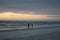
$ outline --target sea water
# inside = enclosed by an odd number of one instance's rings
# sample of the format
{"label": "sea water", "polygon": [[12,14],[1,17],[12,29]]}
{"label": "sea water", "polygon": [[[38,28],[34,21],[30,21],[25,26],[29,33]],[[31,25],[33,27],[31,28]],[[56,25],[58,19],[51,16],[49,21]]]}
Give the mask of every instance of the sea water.
{"label": "sea water", "polygon": [[60,21],[0,21],[0,28],[19,28],[17,27],[22,28],[20,27],[25,28],[29,27],[28,26],[28,22],[30,25],[30,27],[32,23],[33,25],[33,27],[49,27],[60,26]]}

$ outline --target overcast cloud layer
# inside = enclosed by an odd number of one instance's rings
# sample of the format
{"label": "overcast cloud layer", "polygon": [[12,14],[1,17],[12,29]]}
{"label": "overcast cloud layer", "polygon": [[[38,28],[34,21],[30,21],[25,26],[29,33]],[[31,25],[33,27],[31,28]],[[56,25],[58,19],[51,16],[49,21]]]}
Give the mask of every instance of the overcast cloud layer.
{"label": "overcast cloud layer", "polygon": [[[0,0],[0,12],[18,12],[18,13],[22,11],[25,11],[26,13],[33,12],[34,12],[34,14],[47,14],[56,15],[60,15],[60,0]],[[33,13],[32,13],[32,14],[33,14]]]}

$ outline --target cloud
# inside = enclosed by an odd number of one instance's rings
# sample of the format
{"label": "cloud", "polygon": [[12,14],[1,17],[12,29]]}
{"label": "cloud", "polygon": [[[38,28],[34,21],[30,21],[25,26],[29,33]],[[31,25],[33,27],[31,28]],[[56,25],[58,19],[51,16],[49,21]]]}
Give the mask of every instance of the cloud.
{"label": "cloud", "polygon": [[34,13],[37,14],[52,14],[50,15],[54,14],[52,15],[56,14],[54,15],[60,15],[60,0],[0,0],[0,12],[18,12],[18,13],[22,11],[23,11],[27,12],[25,13],[34,12],[33,15]]}
{"label": "cloud", "polygon": [[52,18],[60,19],[60,15],[51,15],[47,17]]}
{"label": "cloud", "polygon": [[[19,13],[7,12],[2,12],[2,14],[0,14],[0,20],[58,20],[56,21],[60,20],[60,15],[45,15],[47,14],[43,15],[36,15],[32,14],[28,13],[30,14],[26,13],[28,12],[22,11]],[[31,13],[32,13],[32,12],[31,11]],[[25,14],[24,15],[24,13],[25,13]]]}

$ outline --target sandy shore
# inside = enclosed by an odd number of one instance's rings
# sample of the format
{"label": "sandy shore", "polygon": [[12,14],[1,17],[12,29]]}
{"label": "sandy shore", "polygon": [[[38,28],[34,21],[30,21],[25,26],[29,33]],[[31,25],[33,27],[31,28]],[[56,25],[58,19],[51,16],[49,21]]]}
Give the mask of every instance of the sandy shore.
{"label": "sandy shore", "polygon": [[[19,31],[15,31],[15,30],[17,30],[17,29],[14,29],[14,31],[13,30],[12,31],[10,30],[10,31],[3,31],[3,32],[0,32],[0,40],[60,40],[60,27],[52,27],[52,28],[33,28],[33,29],[31,28],[31,29],[18,29]],[[20,31],[21,30],[21,31]]]}
{"label": "sandy shore", "polygon": [[60,40],[60,30],[57,31],[56,31],[49,33],[44,34],[40,35],[36,35],[28,37],[20,38],[16,38],[19,40],[19,39],[24,40]]}

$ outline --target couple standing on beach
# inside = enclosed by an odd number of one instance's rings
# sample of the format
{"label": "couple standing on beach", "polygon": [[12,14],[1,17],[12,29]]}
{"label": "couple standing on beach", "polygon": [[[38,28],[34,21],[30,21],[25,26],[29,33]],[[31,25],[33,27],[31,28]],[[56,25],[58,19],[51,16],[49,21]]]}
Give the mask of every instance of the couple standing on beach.
{"label": "couple standing on beach", "polygon": [[30,28],[30,25],[33,29],[33,24],[28,24],[28,28]]}

